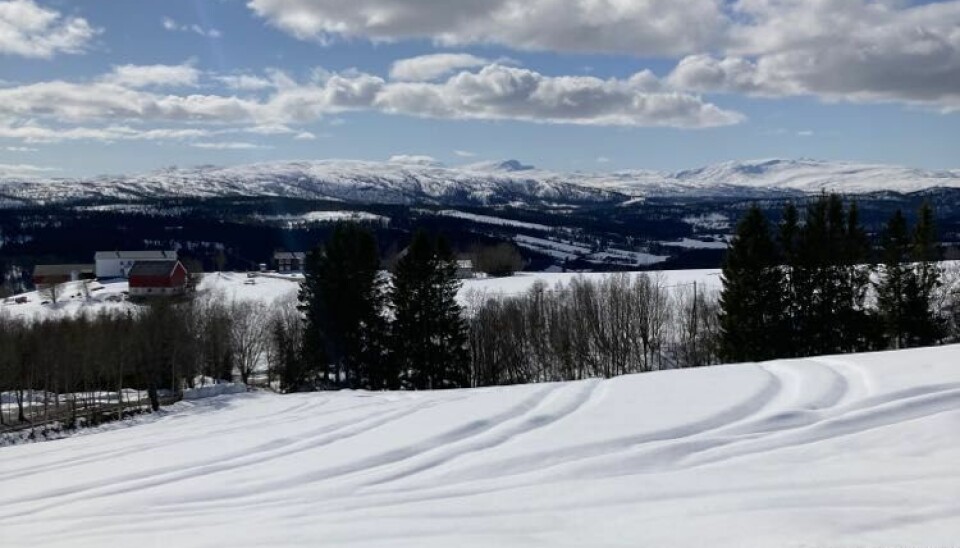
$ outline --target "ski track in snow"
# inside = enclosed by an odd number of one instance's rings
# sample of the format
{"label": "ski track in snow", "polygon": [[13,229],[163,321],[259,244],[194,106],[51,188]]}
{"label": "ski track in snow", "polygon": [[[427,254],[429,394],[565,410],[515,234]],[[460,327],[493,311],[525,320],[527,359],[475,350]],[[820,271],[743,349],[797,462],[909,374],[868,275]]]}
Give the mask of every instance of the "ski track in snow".
{"label": "ski track in snow", "polygon": [[258,392],[179,404],[174,411],[133,426],[55,441],[0,449],[0,546],[98,546],[120,543],[184,546],[451,546],[617,546],[788,546],[951,545],[960,529],[960,345],[930,349],[789,360],[627,376],[614,379],[438,392],[376,393],[351,391],[281,396]]}

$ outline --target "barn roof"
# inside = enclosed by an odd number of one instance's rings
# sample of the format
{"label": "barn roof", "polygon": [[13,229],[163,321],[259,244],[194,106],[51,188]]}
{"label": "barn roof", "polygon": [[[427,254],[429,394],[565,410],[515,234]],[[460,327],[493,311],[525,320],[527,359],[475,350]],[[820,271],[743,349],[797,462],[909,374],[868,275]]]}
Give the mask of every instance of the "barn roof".
{"label": "barn roof", "polygon": [[173,272],[179,261],[175,260],[165,260],[161,261],[139,261],[135,262],[129,273],[129,277],[144,276],[152,277],[161,276],[170,276]]}
{"label": "barn roof", "polygon": [[92,274],[95,269],[95,265],[91,264],[48,264],[46,265],[37,265],[34,267],[33,274],[34,277],[59,276],[70,276],[75,272],[82,274]]}
{"label": "barn roof", "polygon": [[274,253],[275,260],[289,260],[293,259],[300,260],[304,260],[307,254],[303,252],[291,252],[279,251]]}
{"label": "barn roof", "polygon": [[130,260],[154,260],[177,259],[177,251],[151,250],[140,250],[138,251],[101,251],[95,253],[95,260],[123,259]]}

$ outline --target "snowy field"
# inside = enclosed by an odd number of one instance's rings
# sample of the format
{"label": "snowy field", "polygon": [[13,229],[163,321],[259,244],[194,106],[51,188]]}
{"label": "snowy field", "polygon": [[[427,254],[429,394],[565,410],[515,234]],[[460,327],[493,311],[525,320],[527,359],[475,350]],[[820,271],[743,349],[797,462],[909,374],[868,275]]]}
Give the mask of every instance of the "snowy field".
{"label": "snowy field", "polygon": [[[46,298],[42,293],[32,292],[10,298],[0,305],[0,312],[16,318],[26,319],[76,315],[80,313],[95,313],[102,310],[122,311],[135,305],[123,300],[124,294],[128,289],[127,281],[91,282],[89,299],[84,293],[79,282],[64,284],[57,304],[43,304]],[[198,288],[200,294],[221,294],[226,300],[260,300],[270,304],[280,299],[295,298],[299,288],[299,277],[295,275],[279,275],[259,276],[252,281],[243,273],[224,273],[205,274]],[[479,278],[464,281],[460,293],[461,302],[465,303],[479,294],[491,296],[495,294],[509,295],[522,293],[540,279],[551,287],[558,282],[569,282],[577,273],[521,273],[507,278]],[[648,274],[661,276],[665,285],[690,284],[694,281],[701,282],[706,289],[720,289],[719,269],[652,272]],[[610,275],[609,273],[584,273],[587,278],[597,280]],[[20,304],[15,303],[16,297],[25,297],[28,302]]]}
{"label": "snowy field", "polygon": [[133,425],[61,440],[0,449],[0,546],[158,546],[197,547],[294,546],[521,547],[586,546],[790,547],[811,546],[952,546],[960,529],[960,346],[684,370],[579,382],[439,392],[395,393],[336,392],[282,396],[256,392],[178,404],[160,417]]}

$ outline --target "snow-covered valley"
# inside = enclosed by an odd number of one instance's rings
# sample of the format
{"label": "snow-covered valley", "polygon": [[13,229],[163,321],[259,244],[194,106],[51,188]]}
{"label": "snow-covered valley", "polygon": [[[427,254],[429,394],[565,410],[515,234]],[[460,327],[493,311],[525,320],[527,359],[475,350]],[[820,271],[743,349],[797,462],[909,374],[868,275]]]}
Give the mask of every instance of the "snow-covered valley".
{"label": "snow-covered valley", "polygon": [[45,443],[0,449],[0,544],[7,546],[96,546],[140,544],[181,546],[737,546],[949,546],[960,524],[960,437],[960,346],[679,370],[588,381],[436,392],[376,393],[348,392],[281,395],[254,393],[182,403],[147,423]]}

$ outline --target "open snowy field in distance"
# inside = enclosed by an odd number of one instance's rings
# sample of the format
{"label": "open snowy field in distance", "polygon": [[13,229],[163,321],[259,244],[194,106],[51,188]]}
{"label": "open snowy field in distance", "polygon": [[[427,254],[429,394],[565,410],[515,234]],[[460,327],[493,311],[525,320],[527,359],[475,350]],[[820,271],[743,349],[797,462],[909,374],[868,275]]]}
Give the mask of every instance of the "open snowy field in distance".
{"label": "open snowy field in distance", "polygon": [[[89,301],[85,296],[78,281],[64,284],[59,301],[56,305],[42,304],[46,299],[42,293],[32,292],[9,298],[6,303],[0,305],[0,313],[6,313],[16,318],[43,318],[84,313],[95,313],[102,310],[123,310],[136,305],[122,300],[123,293],[129,289],[126,281],[92,282]],[[225,299],[256,300],[271,303],[284,298],[295,299],[299,286],[300,277],[293,275],[282,275],[258,276],[251,282],[245,273],[224,273],[206,273],[198,288],[199,293],[222,292]],[[522,272],[510,277],[498,278],[480,278],[464,280],[460,292],[461,302],[466,303],[476,295],[512,295],[522,293],[531,287],[539,280],[552,287],[558,282],[568,282],[579,274],[573,273]],[[674,286],[699,282],[706,289],[720,289],[719,269],[702,270],[650,271],[649,275],[662,277],[664,285]],[[612,274],[609,273],[585,273],[585,278],[597,280]],[[17,297],[26,297],[28,302],[21,304],[14,303]]]}
{"label": "open snowy field in distance", "polygon": [[601,380],[433,392],[377,393],[343,391],[282,396],[260,392],[180,403],[161,416],[133,426],[59,440],[0,449],[0,546],[161,546],[191,547],[304,546],[506,547],[603,546],[711,547],[887,546],[954,546],[960,523],[960,345],[937,348],[668,371]]}

